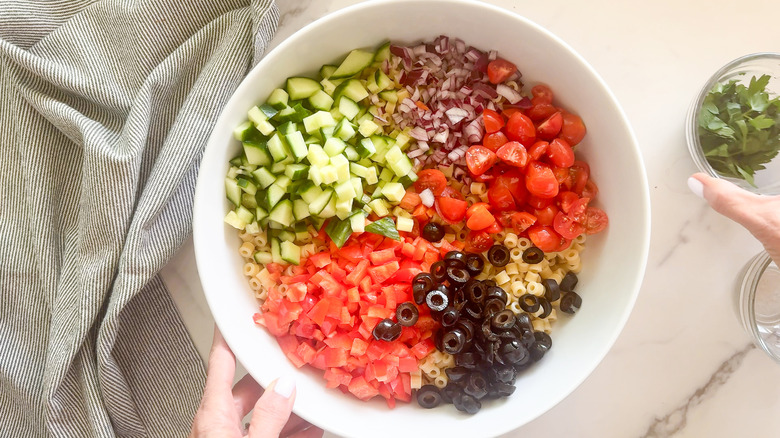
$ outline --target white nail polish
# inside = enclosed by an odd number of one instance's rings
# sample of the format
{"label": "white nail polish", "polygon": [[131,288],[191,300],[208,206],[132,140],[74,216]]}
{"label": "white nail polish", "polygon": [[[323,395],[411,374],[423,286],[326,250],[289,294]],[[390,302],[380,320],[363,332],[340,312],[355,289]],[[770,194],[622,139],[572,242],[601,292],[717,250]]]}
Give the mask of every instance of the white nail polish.
{"label": "white nail polish", "polygon": [[277,381],[274,387],[274,392],[286,398],[290,398],[295,387],[295,383],[294,379],[288,376],[281,376]]}
{"label": "white nail polish", "polygon": [[703,199],[703,190],[704,188],[702,182],[693,177],[689,177],[687,181],[688,186],[691,191],[697,196]]}

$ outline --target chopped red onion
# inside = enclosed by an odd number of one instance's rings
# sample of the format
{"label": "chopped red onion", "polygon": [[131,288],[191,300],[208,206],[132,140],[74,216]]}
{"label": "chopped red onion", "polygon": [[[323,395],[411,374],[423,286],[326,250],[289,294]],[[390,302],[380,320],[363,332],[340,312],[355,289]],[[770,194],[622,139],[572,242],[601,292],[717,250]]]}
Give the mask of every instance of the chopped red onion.
{"label": "chopped red onion", "polygon": [[427,207],[433,207],[435,199],[435,197],[431,190],[427,188],[420,193],[420,197],[423,205]]}
{"label": "chopped red onion", "polygon": [[497,94],[503,97],[512,104],[516,104],[521,100],[523,96],[517,91],[506,85],[502,84],[496,84],[496,90]]}

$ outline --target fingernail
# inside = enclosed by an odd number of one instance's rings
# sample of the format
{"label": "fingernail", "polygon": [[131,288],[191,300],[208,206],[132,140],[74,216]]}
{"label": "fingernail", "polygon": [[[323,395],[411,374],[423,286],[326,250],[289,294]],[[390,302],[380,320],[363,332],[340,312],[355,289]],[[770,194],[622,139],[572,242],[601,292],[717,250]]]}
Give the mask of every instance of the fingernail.
{"label": "fingernail", "polygon": [[703,199],[703,186],[702,182],[697,179],[693,177],[689,177],[687,181],[688,186],[691,191],[697,196]]}
{"label": "fingernail", "polygon": [[274,392],[286,398],[290,398],[295,387],[295,383],[294,379],[288,376],[281,376],[276,382],[274,388]]}

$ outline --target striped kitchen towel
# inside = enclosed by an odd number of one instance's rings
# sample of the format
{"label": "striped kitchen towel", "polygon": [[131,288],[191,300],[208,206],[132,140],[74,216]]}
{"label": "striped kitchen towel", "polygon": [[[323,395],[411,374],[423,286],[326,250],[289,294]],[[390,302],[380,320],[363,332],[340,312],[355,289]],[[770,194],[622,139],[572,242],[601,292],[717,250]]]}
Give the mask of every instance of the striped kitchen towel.
{"label": "striped kitchen towel", "polygon": [[149,437],[186,435],[201,396],[204,368],[158,273],[191,231],[192,205],[198,165],[207,139],[221,109],[249,69],[263,53],[276,28],[279,14],[272,0],[14,0],[0,2],[0,437]]}

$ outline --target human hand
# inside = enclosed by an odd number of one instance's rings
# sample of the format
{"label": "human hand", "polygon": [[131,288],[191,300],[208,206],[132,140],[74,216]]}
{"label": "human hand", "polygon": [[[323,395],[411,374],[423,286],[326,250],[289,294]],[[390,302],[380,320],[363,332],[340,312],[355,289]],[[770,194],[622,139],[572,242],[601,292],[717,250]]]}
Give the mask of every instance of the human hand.
{"label": "human hand", "polygon": [[[281,437],[300,438],[320,438],[323,434],[322,430],[311,425],[295,415],[291,415],[295,397],[295,384],[292,379],[283,377],[271,383],[266,391],[248,374],[231,388],[234,377],[236,362],[235,357],[217,328],[215,326],[213,345],[209,356],[207,378],[202,401],[193,421],[190,438],[229,438],[238,437],[261,438]],[[244,430],[241,421],[254,408],[248,430]]]}
{"label": "human hand", "polygon": [[777,265],[780,266],[780,196],[762,196],[744,190],[725,180],[711,177],[703,173],[696,173],[688,179],[688,184],[691,191],[706,200],[714,210],[742,225],[763,244],[764,248]]}

